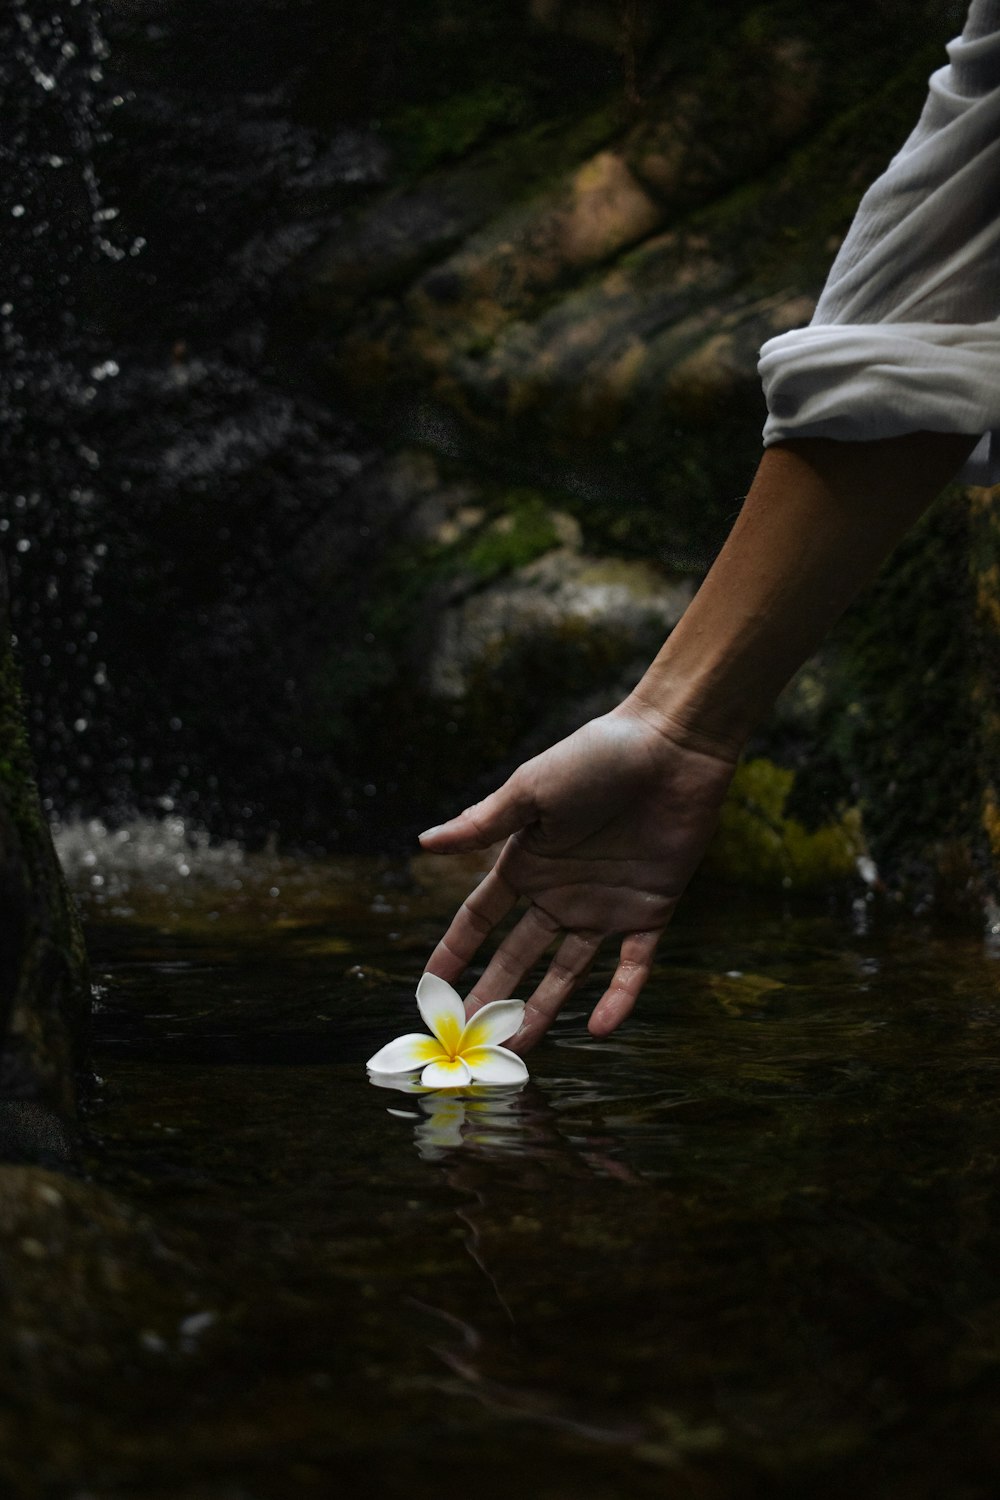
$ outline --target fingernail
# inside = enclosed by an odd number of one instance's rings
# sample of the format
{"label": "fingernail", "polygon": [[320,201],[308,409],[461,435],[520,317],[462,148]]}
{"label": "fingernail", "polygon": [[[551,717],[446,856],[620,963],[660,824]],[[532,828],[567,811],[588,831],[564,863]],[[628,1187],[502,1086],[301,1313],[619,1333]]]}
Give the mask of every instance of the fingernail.
{"label": "fingernail", "polygon": [[419,840],[420,839],[431,837],[435,835],[441,831],[445,825],[437,825],[425,830],[418,835]]}

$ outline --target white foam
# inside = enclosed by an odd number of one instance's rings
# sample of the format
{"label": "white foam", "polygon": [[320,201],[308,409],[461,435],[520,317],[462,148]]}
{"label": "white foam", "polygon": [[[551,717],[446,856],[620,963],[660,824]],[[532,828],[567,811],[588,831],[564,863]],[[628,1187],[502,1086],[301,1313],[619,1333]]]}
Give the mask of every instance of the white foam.
{"label": "white foam", "polygon": [[101,891],[102,896],[117,898],[127,894],[134,884],[164,891],[191,880],[233,889],[245,867],[246,853],[236,841],[213,841],[204,829],[176,814],[159,819],[137,818],[112,828],[99,818],[73,820],[52,825],[56,850],[69,882],[77,890]]}

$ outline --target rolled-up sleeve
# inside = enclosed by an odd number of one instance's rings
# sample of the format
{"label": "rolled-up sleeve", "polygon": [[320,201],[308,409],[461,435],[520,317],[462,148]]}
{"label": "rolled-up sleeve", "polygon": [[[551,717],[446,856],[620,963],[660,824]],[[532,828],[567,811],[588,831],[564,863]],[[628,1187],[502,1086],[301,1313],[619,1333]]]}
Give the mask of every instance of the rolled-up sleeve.
{"label": "rolled-up sleeve", "polygon": [[865,196],[835,261],[810,325],[769,340],[762,348],[759,366],[769,413],[764,430],[764,446],[790,438],[816,436],[858,441],[922,430],[982,435],[960,477],[971,483],[1000,483],[1000,0],[973,0],[963,34],[948,46],[949,63],[931,77],[928,99],[914,132]]}

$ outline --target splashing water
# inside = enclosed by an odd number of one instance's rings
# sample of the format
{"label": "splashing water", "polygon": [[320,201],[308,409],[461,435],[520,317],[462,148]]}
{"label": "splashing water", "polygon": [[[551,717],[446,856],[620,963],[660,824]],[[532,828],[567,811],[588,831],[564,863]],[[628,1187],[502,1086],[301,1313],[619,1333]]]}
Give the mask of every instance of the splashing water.
{"label": "splashing water", "polygon": [[355,505],[336,507],[366,461],[352,449],[345,421],[283,371],[275,350],[285,269],[338,221],[343,199],[382,180],[385,153],[369,129],[318,128],[295,117],[294,67],[255,36],[245,68],[219,78],[246,26],[221,2],[168,16],[142,4],[102,16],[91,0],[40,16],[20,0],[0,20],[0,63],[6,106],[0,212],[6,256],[0,322],[6,365],[0,386],[0,545],[9,560],[13,611],[42,790],[49,810],[94,812],[117,821],[159,809],[163,799],[220,832],[260,839],[284,816],[336,837],[337,770],[325,749],[301,752],[307,667],[318,641],[343,638],[348,595],[313,585],[316,618],[302,621],[305,579],[320,544],[350,566],[361,539]]}

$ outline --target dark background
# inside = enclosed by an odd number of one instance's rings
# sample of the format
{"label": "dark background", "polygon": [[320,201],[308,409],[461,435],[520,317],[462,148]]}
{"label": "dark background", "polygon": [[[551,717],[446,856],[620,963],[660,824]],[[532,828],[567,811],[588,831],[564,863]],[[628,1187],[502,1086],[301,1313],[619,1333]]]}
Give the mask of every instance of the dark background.
{"label": "dark background", "polygon": [[[391,848],[622,689],[655,642],[647,630],[557,624],[486,650],[460,695],[442,699],[433,688],[441,621],[458,599],[494,593],[554,546],[571,518],[583,556],[648,565],[666,583],[698,578],[733,517],[757,456],[762,407],[753,364],[762,337],[805,317],[862,190],[905,137],[964,7],[946,3],[656,5],[635,0],[390,3],[154,3],[56,5],[42,19],[18,2],[0,25],[6,89],[3,202],[6,274],[2,530],[41,786],[50,811],[112,818],[174,809],[217,833],[327,847]],[[855,796],[866,773],[839,716],[848,699],[867,713],[865,671],[824,665],[822,708],[780,715],[761,741],[768,753],[804,769],[820,811]],[[568,231],[565,205],[605,168],[653,206],[585,254],[587,201]]]}

